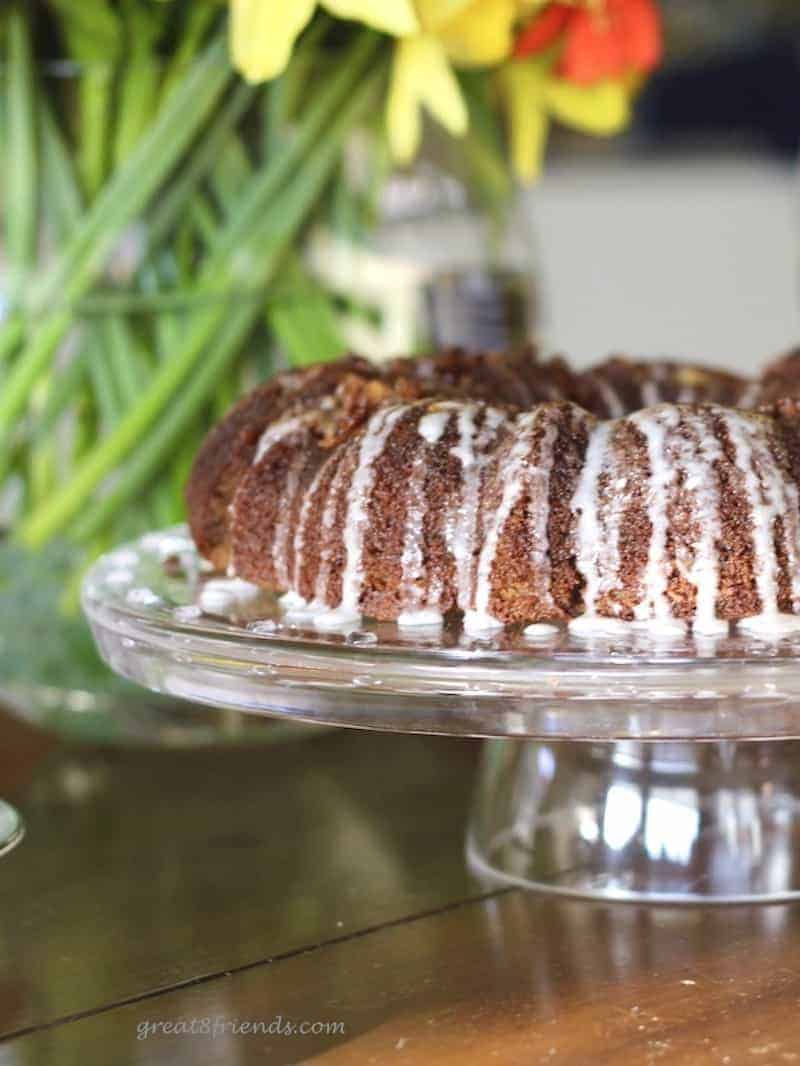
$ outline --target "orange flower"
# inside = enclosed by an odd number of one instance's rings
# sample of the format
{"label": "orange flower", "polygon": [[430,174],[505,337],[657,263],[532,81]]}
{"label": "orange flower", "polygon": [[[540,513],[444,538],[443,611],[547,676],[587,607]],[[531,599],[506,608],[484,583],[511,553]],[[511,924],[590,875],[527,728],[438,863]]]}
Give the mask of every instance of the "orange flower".
{"label": "orange flower", "polygon": [[586,85],[609,79],[647,73],[659,63],[662,53],[662,39],[660,14],[654,0],[604,0],[589,7],[563,3],[550,3],[517,37],[514,54],[519,58],[539,53],[560,41],[561,47],[555,73],[577,84]]}

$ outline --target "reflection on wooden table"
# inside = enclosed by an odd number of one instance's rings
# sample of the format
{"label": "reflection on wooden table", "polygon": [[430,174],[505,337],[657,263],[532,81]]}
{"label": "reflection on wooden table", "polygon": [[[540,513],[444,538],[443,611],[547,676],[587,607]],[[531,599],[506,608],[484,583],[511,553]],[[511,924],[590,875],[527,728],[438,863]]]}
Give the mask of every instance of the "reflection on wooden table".
{"label": "reflection on wooden table", "polygon": [[[471,742],[337,731],[274,747],[186,751],[65,747],[10,719],[0,719],[0,791],[19,805],[29,825],[26,843],[0,863],[0,939],[4,963],[0,977],[0,1064],[137,1064],[341,1062],[628,1064],[800,1063],[800,906],[671,909],[597,905],[485,888],[465,874],[462,849],[478,745]],[[276,1033],[279,1024],[336,1023],[332,1031]]]}

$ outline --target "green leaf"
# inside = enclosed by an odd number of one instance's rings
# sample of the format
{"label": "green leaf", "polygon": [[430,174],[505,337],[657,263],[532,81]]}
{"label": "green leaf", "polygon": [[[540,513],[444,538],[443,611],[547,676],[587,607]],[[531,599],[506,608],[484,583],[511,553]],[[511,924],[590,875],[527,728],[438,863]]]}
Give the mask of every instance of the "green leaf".
{"label": "green leaf", "polygon": [[121,7],[127,39],[130,43],[120,81],[117,123],[113,151],[114,166],[119,166],[129,155],[151,121],[157,108],[163,63],[157,47],[166,22],[166,10],[143,5],[140,0],[123,0]]}
{"label": "green leaf", "polygon": [[[219,39],[191,68],[124,166],[114,175],[85,216],[55,264],[37,286],[30,303],[43,315],[9,375],[0,398],[0,444],[25,404],[32,388],[73,323],[72,305],[87,291],[103,270],[108,256],[126,227],[139,213],[176,163],[208,116],[230,78],[230,68],[225,57],[225,42]],[[8,342],[6,331],[15,330],[15,337],[24,325],[12,319],[0,332],[0,354]],[[56,310],[46,313],[53,304]]]}
{"label": "green leaf", "polygon": [[122,45],[122,23],[107,0],[49,0],[50,5],[57,11],[61,19],[70,56],[82,65],[100,60],[105,63],[113,62],[119,55]]}
{"label": "green leaf", "polygon": [[22,9],[16,5],[11,11],[9,27],[6,115],[5,194],[7,204],[14,205],[4,211],[5,227],[5,250],[11,273],[10,297],[13,302],[20,297],[23,286],[34,264],[38,229],[37,210],[37,189],[36,112],[32,54],[28,23]]}
{"label": "green leaf", "polygon": [[306,366],[335,359],[346,351],[346,344],[341,334],[333,305],[324,291],[310,278],[296,255],[289,255],[282,268],[282,282],[287,285],[292,295],[269,305],[267,311],[267,321],[286,350],[290,363],[294,366]]}
{"label": "green leaf", "polygon": [[[74,535],[88,538],[151,477],[170,448],[208,398],[218,377],[232,360],[259,313],[259,305],[243,299],[232,306],[212,304],[194,323],[183,344],[170,361],[163,364],[140,403],[128,413],[116,431],[89,456],[67,485],[25,523],[20,534],[29,545],[43,544],[79,512],[98,483],[127,455],[133,452],[129,467],[125,469],[111,494],[84,513]],[[263,284],[271,277],[335,166],[344,136],[362,114],[377,85],[375,76],[362,80],[348,102],[280,198],[275,201],[253,237],[252,260],[259,265],[260,276],[253,280]],[[198,362],[199,353],[205,350],[205,357]],[[191,368],[195,369],[187,382],[186,376]]]}

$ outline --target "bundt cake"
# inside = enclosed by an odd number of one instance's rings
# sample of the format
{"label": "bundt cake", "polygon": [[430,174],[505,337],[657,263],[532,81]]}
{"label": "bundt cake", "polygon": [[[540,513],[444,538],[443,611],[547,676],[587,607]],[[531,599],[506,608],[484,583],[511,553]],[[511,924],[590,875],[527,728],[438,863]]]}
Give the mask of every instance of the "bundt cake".
{"label": "bundt cake", "polygon": [[614,356],[581,374],[575,376],[570,397],[597,415],[606,418],[613,418],[664,402],[687,404],[713,402],[727,406],[749,406],[748,400],[753,398],[751,383],[737,375],[694,365],[663,360],[651,361],[635,361],[619,356]]}
{"label": "bundt cake", "polygon": [[800,397],[800,348],[795,348],[768,363],[764,369],[754,391],[754,403],[763,404],[771,404],[786,398],[793,398]]}
{"label": "bundt cake", "polygon": [[463,611],[467,628],[482,629],[513,623],[569,622],[576,630],[627,623],[716,634],[734,620],[774,633],[800,621],[800,407],[789,399],[750,412],[732,405],[762,400],[762,386],[721,372],[659,362],[648,379],[644,364],[616,358],[578,375],[562,361],[539,362],[533,350],[511,357],[453,352],[376,367],[356,358],[280,376],[246,398],[210,433],[196,460],[187,491],[190,526],[199,549],[218,569],[284,595],[288,607],[310,611],[317,626],[336,625],[365,615],[406,624],[435,623],[451,611]]}

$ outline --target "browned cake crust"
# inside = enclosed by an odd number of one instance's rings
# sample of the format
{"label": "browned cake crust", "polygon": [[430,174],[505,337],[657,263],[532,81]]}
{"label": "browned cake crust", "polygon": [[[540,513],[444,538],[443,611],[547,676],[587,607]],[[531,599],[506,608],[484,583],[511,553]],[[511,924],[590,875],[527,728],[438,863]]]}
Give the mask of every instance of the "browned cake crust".
{"label": "browned cake crust", "polygon": [[361,388],[365,382],[378,382],[399,398],[442,395],[465,396],[526,407],[541,399],[562,398],[571,388],[571,374],[560,360],[539,364],[534,348],[528,348],[510,358],[494,352],[484,355],[453,349],[418,359],[396,359],[381,367],[353,355],[335,362],[280,374],[243,398],[208,434],[195,459],[185,493],[190,529],[200,552],[220,571],[229,564],[228,510],[236,488],[250,466],[260,437],[267,426],[302,409],[324,414],[320,401],[331,400],[350,381],[349,395],[336,401],[337,432],[343,433],[358,426],[370,410],[389,394]]}
{"label": "browned cake crust", "polygon": [[784,398],[800,398],[800,347],[791,350],[767,364],[761,376],[760,385],[758,392],[758,403],[765,405],[770,405]]}
{"label": "browned cake crust", "polygon": [[616,355],[576,376],[572,399],[599,417],[614,418],[663,402],[693,404],[712,403],[735,407],[739,406],[747,399],[751,383],[745,378],[723,371],[696,365],[662,360],[636,361],[621,355]]}
{"label": "browned cake crust", "polygon": [[542,363],[534,346],[528,346],[516,352],[470,352],[457,348],[412,359],[395,359],[386,364],[389,377],[411,377],[418,385],[422,396],[448,396],[516,406],[524,409],[536,403],[570,398],[575,386],[575,376],[562,358],[554,358]]}
{"label": "browned cake crust", "polygon": [[250,466],[260,437],[265,428],[297,408],[313,408],[333,392],[349,374],[357,374],[369,379],[379,376],[377,369],[363,358],[349,357],[338,362],[282,374],[259,387],[242,399],[208,434],[195,459],[186,490],[187,511],[192,535],[199,550],[217,569],[224,570],[229,562],[228,511],[236,487]]}
{"label": "browned cake crust", "polygon": [[[198,548],[217,566],[273,591],[287,592],[315,609],[410,622],[459,610],[476,626],[563,621],[580,616],[663,623],[686,621],[709,633],[723,621],[800,614],[800,400],[786,395],[800,372],[796,352],[773,364],[757,384],[727,373],[666,362],[647,364],[615,357],[578,376],[559,359],[541,363],[531,349],[509,356],[448,351],[416,360],[395,360],[380,369],[357,358],[280,376],[246,398],[213,430],[199,453],[187,492],[191,526]],[[758,413],[735,408],[776,394]]]}

